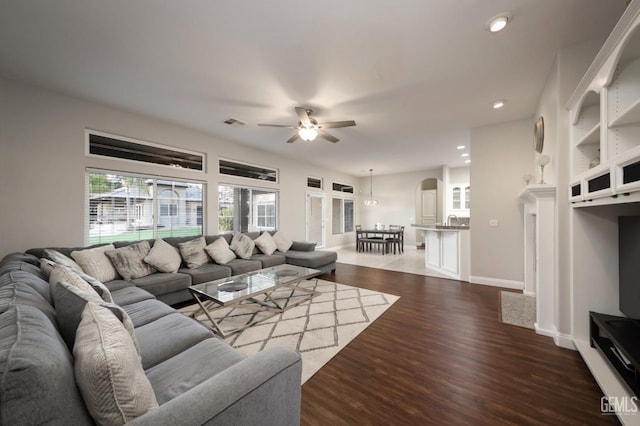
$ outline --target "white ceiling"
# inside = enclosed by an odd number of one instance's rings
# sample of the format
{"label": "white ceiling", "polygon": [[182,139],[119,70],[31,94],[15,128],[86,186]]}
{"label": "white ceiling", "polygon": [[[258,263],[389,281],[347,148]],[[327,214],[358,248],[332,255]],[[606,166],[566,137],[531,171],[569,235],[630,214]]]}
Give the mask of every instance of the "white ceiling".
{"label": "white ceiling", "polygon": [[[532,117],[557,49],[590,39],[604,40],[623,11],[626,0],[233,0],[164,0],[0,0],[0,75],[182,124],[223,138],[311,162],[352,175],[383,174],[447,166],[464,166],[457,144],[468,144],[470,128]],[[258,127],[257,123],[296,124],[295,106],[312,106],[319,122],[355,120],[358,126],[329,131],[342,140],[335,144],[318,139],[311,143],[284,143],[294,132],[289,129]],[[507,10],[514,16],[511,24],[503,33],[491,34],[484,29],[487,19]],[[222,123],[231,116],[249,123],[242,127],[231,127]],[[507,99],[506,107],[494,111],[490,105],[497,99]]]}

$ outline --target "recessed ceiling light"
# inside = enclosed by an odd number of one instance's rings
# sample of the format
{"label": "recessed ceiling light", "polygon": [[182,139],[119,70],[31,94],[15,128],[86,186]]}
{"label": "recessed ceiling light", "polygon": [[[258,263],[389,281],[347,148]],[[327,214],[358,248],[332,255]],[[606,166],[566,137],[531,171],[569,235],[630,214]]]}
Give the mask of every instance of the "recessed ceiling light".
{"label": "recessed ceiling light", "polygon": [[464,161],[465,163],[469,164],[471,161],[472,160],[468,159]]}
{"label": "recessed ceiling light", "polygon": [[506,101],[507,100],[498,100],[493,103],[493,108],[496,109],[502,108],[505,105]]}
{"label": "recessed ceiling light", "polygon": [[460,150],[465,149],[465,145],[461,145],[457,146],[457,149]]}
{"label": "recessed ceiling light", "polygon": [[488,20],[484,27],[491,33],[496,33],[505,29],[507,25],[511,22],[513,16],[509,13],[501,13]]}
{"label": "recessed ceiling light", "polygon": [[469,155],[469,153],[465,153],[461,154],[461,157],[468,157]]}

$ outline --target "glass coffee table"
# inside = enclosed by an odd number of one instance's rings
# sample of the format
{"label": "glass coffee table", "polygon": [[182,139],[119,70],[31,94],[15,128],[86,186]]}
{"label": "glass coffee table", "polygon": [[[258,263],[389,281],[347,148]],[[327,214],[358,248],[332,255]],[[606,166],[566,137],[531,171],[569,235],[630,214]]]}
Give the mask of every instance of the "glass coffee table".
{"label": "glass coffee table", "polygon": [[[279,313],[305,302],[319,294],[318,292],[298,286],[300,282],[321,275],[321,271],[314,269],[284,264],[247,273],[198,284],[189,287],[190,292],[198,304],[200,308],[192,314],[194,318],[203,313],[212,324],[216,333],[222,337],[226,337],[251,326],[260,321],[253,321],[232,330],[223,331],[218,321],[211,315],[212,311],[232,306],[255,311],[271,311]],[[308,297],[301,298],[292,303],[284,304],[272,297],[272,292],[286,287],[309,294]],[[257,299],[259,295],[261,300]]]}

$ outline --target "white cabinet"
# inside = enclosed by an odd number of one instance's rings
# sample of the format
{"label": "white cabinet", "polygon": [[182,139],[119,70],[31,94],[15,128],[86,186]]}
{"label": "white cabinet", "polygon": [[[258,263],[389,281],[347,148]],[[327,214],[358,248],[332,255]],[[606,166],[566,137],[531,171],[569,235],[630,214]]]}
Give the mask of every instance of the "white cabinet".
{"label": "white cabinet", "polygon": [[424,233],[425,245],[425,260],[426,274],[429,275],[430,270],[434,272],[433,276],[443,276],[464,281],[469,281],[470,250],[469,229],[451,229],[426,226],[427,227],[417,226]]}

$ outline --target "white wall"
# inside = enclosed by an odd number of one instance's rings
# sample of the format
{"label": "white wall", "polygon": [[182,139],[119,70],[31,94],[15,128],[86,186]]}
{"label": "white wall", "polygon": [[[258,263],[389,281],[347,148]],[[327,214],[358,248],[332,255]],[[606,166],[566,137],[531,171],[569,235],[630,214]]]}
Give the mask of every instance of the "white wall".
{"label": "white wall", "polygon": [[[0,80],[0,194],[2,201],[0,227],[0,258],[9,252],[25,250],[32,247],[56,245],[65,246],[85,244],[85,169],[89,167],[193,179],[205,181],[207,185],[206,197],[207,215],[205,219],[206,233],[215,233],[217,229],[217,184],[221,182],[280,189],[280,228],[293,239],[305,239],[305,200],[307,175],[324,178],[327,200],[331,198],[331,181],[354,185],[357,193],[359,182],[357,178],[226,141],[207,134],[148,117],[6,80]],[[208,167],[205,173],[105,159],[85,157],[85,132],[87,128],[166,145],[202,152],[207,155]],[[276,168],[280,171],[280,184],[268,184],[240,178],[220,177],[217,172],[217,161],[220,156]],[[355,241],[355,234],[331,235],[331,206],[327,203],[327,246],[337,246]]]}
{"label": "white wall", "polygon": [[364,227],[371,227],[378,222],[387,225],[391,224],[405,226],[405,245],[416,245],[416,232],[410,225],[418,222],[415,216],[416,210],[416,189],[424,179],[433,178],[441,179],[441,169],[377,176],[373,175],[373,195],[380,203],[375,206],[366,206],[362,203],[369,196],[369,176],[360,178],[359,186],[361,190],[356,208],[357,223]]}
{"label": "white wall", "polygon": [[[483,283],[521,285],[523,280],[523,246],[524,242],[523,212],[518,196],[524,185],[522,176],[526,173],[530,173],[533,155],[531,118],[499,125],[476,128],[471,131],[471,179],[472,195],[471,202],[472,220],[470,228],[471,250],[471,282],[479,282]],[[489,220],[498,220],[498,227],[489,227]]]}

